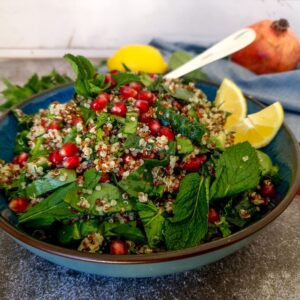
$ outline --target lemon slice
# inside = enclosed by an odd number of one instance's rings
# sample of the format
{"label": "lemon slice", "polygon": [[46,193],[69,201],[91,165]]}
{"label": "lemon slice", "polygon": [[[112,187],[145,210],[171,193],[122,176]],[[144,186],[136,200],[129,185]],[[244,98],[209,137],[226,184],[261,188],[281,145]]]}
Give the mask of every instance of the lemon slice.
{"label": "lemon slice", "polygon": [[222,110],[230,113],[231,115],[226,119],[225,128],[230,131],[233,126],[244,118],[246,117],[247,109],[247,105],[246,100],[241,91],[239,87],[233,82],[229,79],[225,78],[217,92],[217,95],[214,104]]}
{"label": "lemon slice", "polygon": [[238,143],[246,141],[250,142],[251,145],[256,148],[260,148],[266,146],[274,137],[280,128],[283,122],[284,116],[284,112],[282,107],[279,102],[275,102],[275,103],[267,107],[256,113],[251,114],[246,118],[241,121],[230,129],[235,132],[235,138],[234,142]]}
{"label": "lemon slice", "polygon": [[107,66],[109,70],[116,70],[125,71],[123,64],[124,64],[132,71],[139,71],[149,73],[164,73],[168,67],[161,54],[157,49],[151,46],[145,45],[129,45],[123,47],[116,51],[112,57],[107,60]]}

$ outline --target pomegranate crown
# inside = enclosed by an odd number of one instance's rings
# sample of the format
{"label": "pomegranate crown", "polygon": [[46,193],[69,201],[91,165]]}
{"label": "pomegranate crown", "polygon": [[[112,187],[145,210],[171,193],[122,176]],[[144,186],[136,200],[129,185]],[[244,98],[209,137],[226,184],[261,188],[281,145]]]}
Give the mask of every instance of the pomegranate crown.
{"label": "pomegranate crown", "polygon": [[289,27],[289,23],[286,19],[282,18],[281,19],[274,21],[271,25],[272,29],[273,29],[278,33],[286,32],[287,31]]}

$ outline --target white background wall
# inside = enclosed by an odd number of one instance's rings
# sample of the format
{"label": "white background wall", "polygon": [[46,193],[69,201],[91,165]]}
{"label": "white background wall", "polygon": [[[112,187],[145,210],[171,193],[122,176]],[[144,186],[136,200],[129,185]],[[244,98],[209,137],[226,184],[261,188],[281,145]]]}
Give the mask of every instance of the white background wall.
{"label": "white background wall", "polygon": [[171,41],[187,41],[208,44],[213,42],[244,26],[265,18],[276,19],[282,17],[287,18],[295,32],[300,36],[300,0],[294,0],[140,0],[0,0],[0,57],[39,57],[43,56],[54,57],[60,56],[68,50],[90,56],[101,56],[110,55],[114,50],[122,45],[130,43],[147,43],[154,37],[164,38]]}

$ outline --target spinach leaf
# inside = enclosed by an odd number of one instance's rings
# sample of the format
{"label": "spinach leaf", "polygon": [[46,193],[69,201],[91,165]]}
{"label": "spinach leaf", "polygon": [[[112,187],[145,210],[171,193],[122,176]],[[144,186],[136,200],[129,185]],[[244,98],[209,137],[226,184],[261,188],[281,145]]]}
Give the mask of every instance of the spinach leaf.
{"label": "spinach leaf", "polygon": [[[179,50],[179,51],[174,52],[171,56],[169,60],[169,67],[172,71],[173,70],[177,68],[187,62],[193,58],[193,55],[183,50]],[[195,70],[184,76],[184,79],[188,80],[186,81],[191,81],[208,80],[208,78],[206,74],[199,70]]]}
{"label": "spinach leaf", "polygon": [[39,158],[37,157],[43,156],[48,154],[48,151],[45,149],[41,149],[42,144],[43,146],[44,138],[40,137],[39,136],[36,140],[36,142],[34,148],[33,148],[31,153],[32,157],[32,159]]}
{"label": "spinach leaf", "polygon": [[91,168],[86,171],[85,170],[84,177],[84,182],[83,184],[84,188],[92,190],[95,188],[98,183],[101,176],[101,172],[98,172],[95,168]]}
{"label": "spinach leaf", "polygon": [[51,171],[43,177],[39,179],[34,181],[28,185],[26,189],[26,193],[28,198],[33,197],[37,197],[45,193],[53,190],[57,188],[65,185],[76,180],[76,174],[74,170],[62,169],[59,170],[54,170],[57,171],[58,175],[57,176],[56,172],[54,176],[54,171]]}
{"label": "spinach leaf", "polygon": [[[64,201],[68,203],[74,208],[79,211],[85,211],[92,214],[97,216],[106,214],[107,213],[116,213],[122,210],[125,211],[129,211],[133,210],[133,208],[130,201],[123,200],[120,190],[115,186],[111,184],[107,183],[103,183],[98,185],[99,189],[95,190],[89,195],[84,195],[80,189],[76,189],[70,190],[66,196],[65,195]],[[97,200],[101,200],[107,203],[108,207],[106,209],[100,208],[102,207],[97,204]],[[83,197],[88,204],[85,208],[80,207],[79,202],[81,201],[80,197]]]}
{"label": "spinach leaf", "polygon": [[126,178],[122,180],[118,183],[118,186],[125,191],[131,196],[134,197],[138,197],[138,193],[141,192],[148,193],[146,194],[151,194],[153,187],[153,178],[151,173],[145,166],[141,166],[134,171]]}
{"label": "spinach leaf", "polygon": [[162,233],[165,220],[162,214],[165,211],[161,208],[157,208],[153,203],[153,202],[150,201],[146,204],[145,204],[138,202],[136,203],[136,207],[138,211],[139,216],[143,224],[145,232],[146,232],[147,240],[150,247],[154,247],[158,245],[163,239],[163,235]]}
{"label": "spinach leaf", "polygon": [[50,195],[41,202],[35,206],[31,208],[21,215],[18,219],[19,223],[31,222],[35,221],[35,227],[42,226],[51,225],[55,221],[74,217],[75,214],[69,209],[69,205],[63,201],[64,197],[66,196],[68,192],[76,187],[75,182],[68,185],[57,190]]}
{"label": "spinach leaf", "polygon": [[193,99],[197,98],[197,97],[193,91],[188,90],[184,88],[177,88],[175,92],[171,91],[168,87],[169,86],[165,86],[165,88],[167,91],[167,92],[171,94],[171,96],[177,99],[182,100],[186,102],[193,102]]}
{"label": "spinach leaf", "polygon": [[61,227],[58,231],[57,236],[59,242],[64,245],[71,243],[74,240],[80,240],[81,238],[80,230],[79,226],[79,222],[76,222],[72,224],[66,224]]}
{"label": "spinach leaf", "polygon": [[237,144],[230,147],[225,150],[217,161],[215,166],[216,178],[211,187],[211,196],[212,200],[218,199],[231,196],[256,187],[260,179],[260,168],[255,149],[247,142]]}
{"label": "spinach leaf", "polygon": [[174,250],[181,249],[198,245],[205,236],[208,229],[208,212],[209,190],[209,183],[210,179],[200,175],[197,173],[190,173],[184,177],[180,185],[180,189],[173,207],[174,217],[169,219],[165,228],[165,236],[167,248],[169,250]]}
{"label": "spinach leaf", "polygon": [[164,106],[157,102],[156,104],[158,109],[158,111],[157,115],[159,120],[163,122],[168,122],[172,125],[172,129],[177,133],[179,133],[184,136],[197,143],[197,144],[201,144],[201,139],[206,130],[205,126],[196,120],[192,122],[186,117],[183,116],[174,111],[173,109],[164,107]]}
{"label": "spinach leaf", "polygon": [[85,122],[87,122],[91,119],[95,119],[96,115],[94,111],[81,105],[78,105],[79,108],[81,112],[83,118]]}
{"label": "spinach leaf", "polygon": [[138,114],[135,112],[128,112],[126,115],[125,121],[125,125],[123,129],[123,132],[126,134],[136,134],[137,127],[138,123]]}
{"label": "spinach leaf", "polygon": [[135,222],[129,222],[128,224],[124,224],[112,223],[104,222],[104,235],[107,237],[116,237],[116,236],[125,238],[134,242],[140,243],[144,243],[145,241],[145,237],[141,230],[137,228]]}

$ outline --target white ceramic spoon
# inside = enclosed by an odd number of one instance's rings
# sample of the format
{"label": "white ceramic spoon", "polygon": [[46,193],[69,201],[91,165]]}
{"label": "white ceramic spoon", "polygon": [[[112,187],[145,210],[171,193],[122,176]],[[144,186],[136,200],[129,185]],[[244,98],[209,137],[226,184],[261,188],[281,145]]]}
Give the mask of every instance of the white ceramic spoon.
{"label": "white ceramic spoon", "polygon": [[256,35],[255,31],[249,28],[244,28],[232,34],[208,49],[204,52],[195,57],[183,65],[165,75],[164,78],[171,79],[175,79],[187,74],[208,64],[217,60],[225,57],[245,47],[251,43],[255,40]]}

